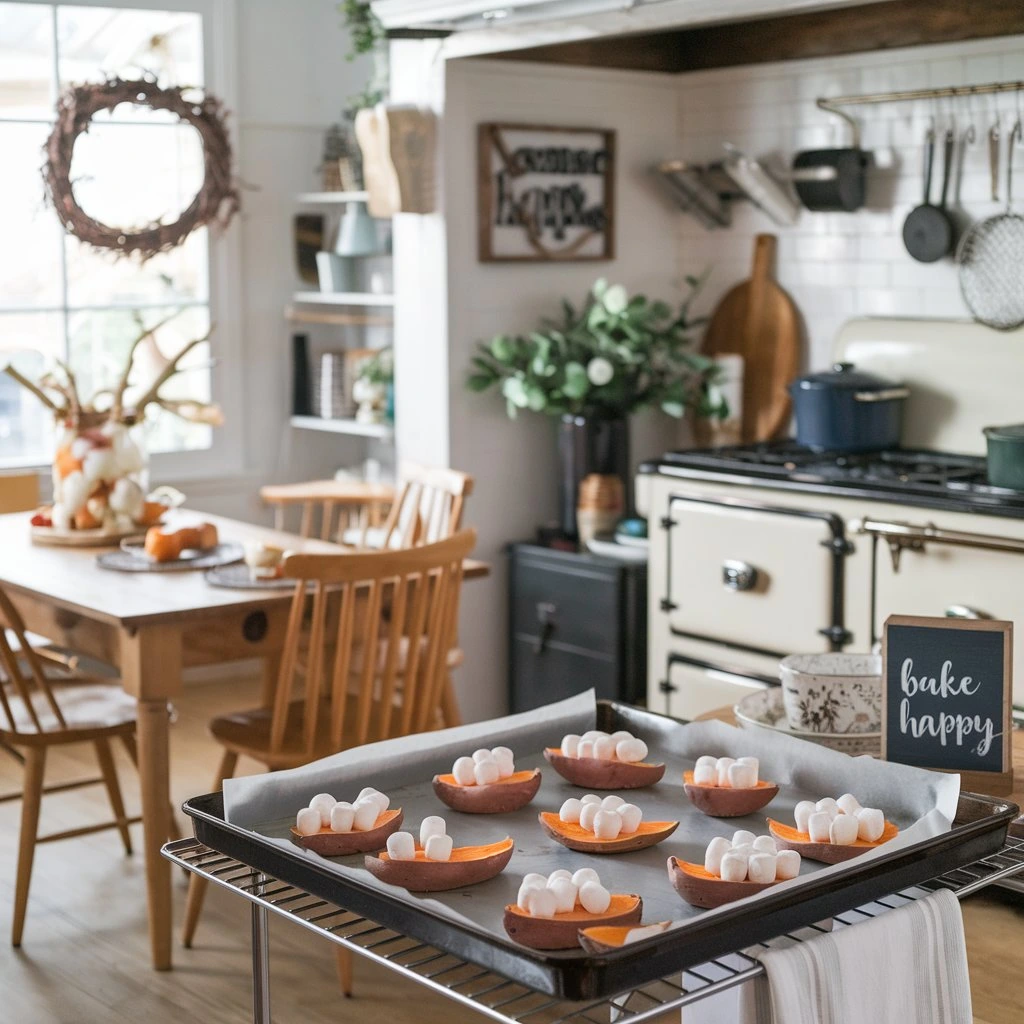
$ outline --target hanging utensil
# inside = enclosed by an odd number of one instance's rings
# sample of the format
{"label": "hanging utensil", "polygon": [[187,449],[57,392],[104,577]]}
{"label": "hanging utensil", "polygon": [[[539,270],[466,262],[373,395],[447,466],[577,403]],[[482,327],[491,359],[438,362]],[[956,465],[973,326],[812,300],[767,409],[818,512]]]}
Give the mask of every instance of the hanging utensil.
{"label": "hanging utensil", "polygon": [[993,202],[998,201],[1000,138],[1000,128],[998,114],[990,129],[988,135],[988,143],[991,189],[991,198]]}
{"label": "hanging utensil", "polygon": [[957,255],[961,290],[965,302],[976,320],[997,329],[1010,330],[1024,325],[1024,216],[1012,212],[1013,151],[1022,141],[1022,123],[1019,117],[1008,137],[1006,190],[1007,199],[1005,212],[976,223],[963,238]]}
{"label": "hanging utensil", "polygon": [[952,247],[954,234],[952,221],[945,207],[950,177],[954,146],[954,132],[950,129],[946,131],[943,150],[944,162],[940,201],[938,207],[930,202],[930,190],[935,148],[935,132],[933,127],[929,127],[925,140],[924,155],[924,192],[922,204],[911,211],[904,224],[903,237],[908,253],[919,262],[934,262],[947,254]]}

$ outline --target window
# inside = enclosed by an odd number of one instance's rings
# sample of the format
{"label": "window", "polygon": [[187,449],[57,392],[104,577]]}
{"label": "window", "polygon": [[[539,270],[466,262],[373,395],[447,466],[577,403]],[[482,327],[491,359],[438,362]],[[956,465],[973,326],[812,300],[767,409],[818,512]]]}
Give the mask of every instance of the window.
{"label": "window", "polygon": [[[9,361],[27,375],[36,379],[54,357],[66,360],[76,373],[83,396],[114,382],[141,322],[150,325],[180,311],[156,336],[156,345],[140,348],[138,364],[152,373],[159,360],[206,331],[211,319],[211,241],[206,230],[195,231],[181,247],[143,262],[114,258],[65,234],[45,199],[41,172],[43,143],[50,132],[57,95],[67,84],[151,72],[164,84],[205,84],[204,29],[209,23],[208,0],[182,4],[166,0],[157,9],[147,0],[108,2],[102,5],[0,2],[0,226],[0,365]],[[125,105],[98,117],[76,145],[72,169],[77,197],[85,210],[106,223],[134,226],[177,216],[194,195],[202,177],[202,149],[197,133],[165,113]],[[5,375],[0,375],[0,465],[46,465],[52,450],[52,422],[40,402]],[[169,414],[152,412],[146,438],[150,452],[190,452],[192,462],[213,447],[214,432],[208,427],[186,423]],[[201,345],[184,360],[188,370],[172,380],[163,393],[209,399],[213,385],[210,345]]]}

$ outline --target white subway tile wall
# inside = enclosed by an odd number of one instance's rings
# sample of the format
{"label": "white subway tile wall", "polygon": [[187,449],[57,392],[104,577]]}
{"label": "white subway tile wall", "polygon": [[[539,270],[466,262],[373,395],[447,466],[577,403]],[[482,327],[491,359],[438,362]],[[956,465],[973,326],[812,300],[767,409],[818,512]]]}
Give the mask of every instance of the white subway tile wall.
{"label": "white subway tile wall", "polygon": [[[815,214],[803,211],[794,227],[780,228],[747,202],[735,203],[731,228],[708,231],[683,213],[679,217],[680,270],[687,274],[710,270],[699,308],[708,312],[728,289],[748,276],[755,234],[766,231],[779,236],[777,278],[798,305],[806,327],[806,363],[814,369],[830,364],[835,336],[843,322],[853,316],[964,317],[970,315],[960,295],[955,263],[951,257],[930,265],[914,262],[903,248],[901,233],[904,218],[922,199],[923,138],[933,116],[940,134],[952,123],[958,136],[973,122],[977,141],[966,149],[961,172],[954,173],[950,188],[951,204],[960,227],[1005,209],[1006,140],[1018,113],[1024,113],[1024,96],[1011,94],[938,102],[930,100],[856,108],[864,147],[873,151],[874,166],[869,173],[866,208],[854,214]],[[785,169],[796,150],[850,145],[850,133],[845,123],[815,107],[817,97],[1024,79],[1024,35],[997,39],[684,74],[679,77],[679,117],[677,149],[667,155],[699,163],[721,158],[723,142],[731,142],[772,169]],[[986,133],[998,115],[1003,137],[999,202],[991,201]],[[1015,151],[1014,188],[1018,210],[1024,213],[1024,145]],[[931,196],[937,200],[942,160],[937,161]]]}

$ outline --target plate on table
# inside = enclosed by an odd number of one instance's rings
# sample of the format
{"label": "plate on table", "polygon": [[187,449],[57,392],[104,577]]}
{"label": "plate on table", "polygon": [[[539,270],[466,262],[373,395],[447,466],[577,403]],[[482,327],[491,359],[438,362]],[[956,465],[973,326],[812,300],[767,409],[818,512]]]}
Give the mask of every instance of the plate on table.
{"label": "plate on table", "polygon": [[785,712],[781,686],[750,693],[734,706],[734,715],[740,728],[751,729],[767,729],[819,744],[853,756],[864,755],[881,756],[881,732],[855,733],[829,733],[813,732],[794,729],[789,725]]}
{"label": "plate on table", "polygon": [[235,562],[230,564],[221,565],[207,570],[204,575],[207,582],[214,586],[230,589],[253,590],[294,590],[297,581],[292,578],[280,576],[261,577],[253,575],[249,566],[244,563]]}
{"label": "plate on table", "polygon": [[209,569],[242,561],[244,554],[243,545],[233,542],[222,542],[209,549],[186,549],[178,559],[158,562],[145,553],[143,538],[122,540],[120,550],[97,555],[97,564],[106,569],[125,572],[170,572]]}
{"label": "plate on table", "polygon": [[43,546],[83,547],[116,547],[124,540],[143,536],[148,528],[144,525],[140,526],[133,525],[130,529],[120,530],[108,530],[103,528],[74,530],[60,530],[53,527],[31,526],[31,543]]}

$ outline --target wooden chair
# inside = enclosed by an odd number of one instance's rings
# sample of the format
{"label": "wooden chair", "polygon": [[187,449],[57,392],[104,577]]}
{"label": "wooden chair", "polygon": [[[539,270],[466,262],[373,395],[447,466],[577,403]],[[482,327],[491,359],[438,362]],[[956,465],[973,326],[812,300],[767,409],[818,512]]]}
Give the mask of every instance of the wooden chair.
{"label": "wooden chair", "polygon": [[290,484],[264,486],[259,491],[262,502],[273,507],[275,529],[284,530],[288,528],[288,511],[297,508],[300,513],[298,532],[302,537],[312,537],[316,531],[321,540],[333,540],[348,532],[355,531],[360,538],[365,538],[367,531],[380,528],[395,498],[395,489],[389,484],[374,484],[356,481],[324,480]]}
{"label": "wooden chair", "polygon": [[474,481],[473,476],[456,470],[430,467],[405,461],[399,468],[400,492],[384,524],[379,547],[388,548],[410,547],[419,544],[432,543],[454,534],[460,529],[466,500],[472,493]]}
{"label": "wooden chair", "polygon": [[[273,705],[221,716],[210,722],[210,732],[225,751],[213,786],[217,789],[233,775],[239,755],[255,759],[271,770],[296,767],[336,752],[375,741],[423,731],[438,727],[438,706],[447,677],[450,642],[457,620],[463,561],[475,545],[476,533],[470,529],[435,544],[395,550],[338,554],[296,554],[286,559],[284,572],[299,581],[292,602]],[[183,932],[183,944],[191,947],[206,891],[206,881],[194,875],[190,882]],[[339,969],[346,994],[351,990],[351,953],[340,952]],[[302,628],[308,612],[308,635]],[[313,583],[312,595],[307,595],[307,583]],[[300,655],[306,660],[299,673]]]}
{"label": "wooden chair", "polygon": [[[59,701],[36,650],[27,642],[23,620],[6,594],[0,589],[0,662],[7,680],[0,685],[0,741],[24,766],[24,791],[0,797],[0,802],[22,799],[22,808],[12,930],[12,946],[21,946],[36,844],[77,837],[117,828],[127,855],[133,851],[128,826],[142,819],[126,815],[110,744],[112,738],[121,741],[135,763],[135,700],[109,680],[91,683],[79,677],[75,686],[60,689]],[[115,820],[47,835],[38,836],[38,822],[42,795],[102,783],[106,789]],[[101,776],[44,786],[46,755],[51,747],[75,743],[92,743],[99,763]]]}

